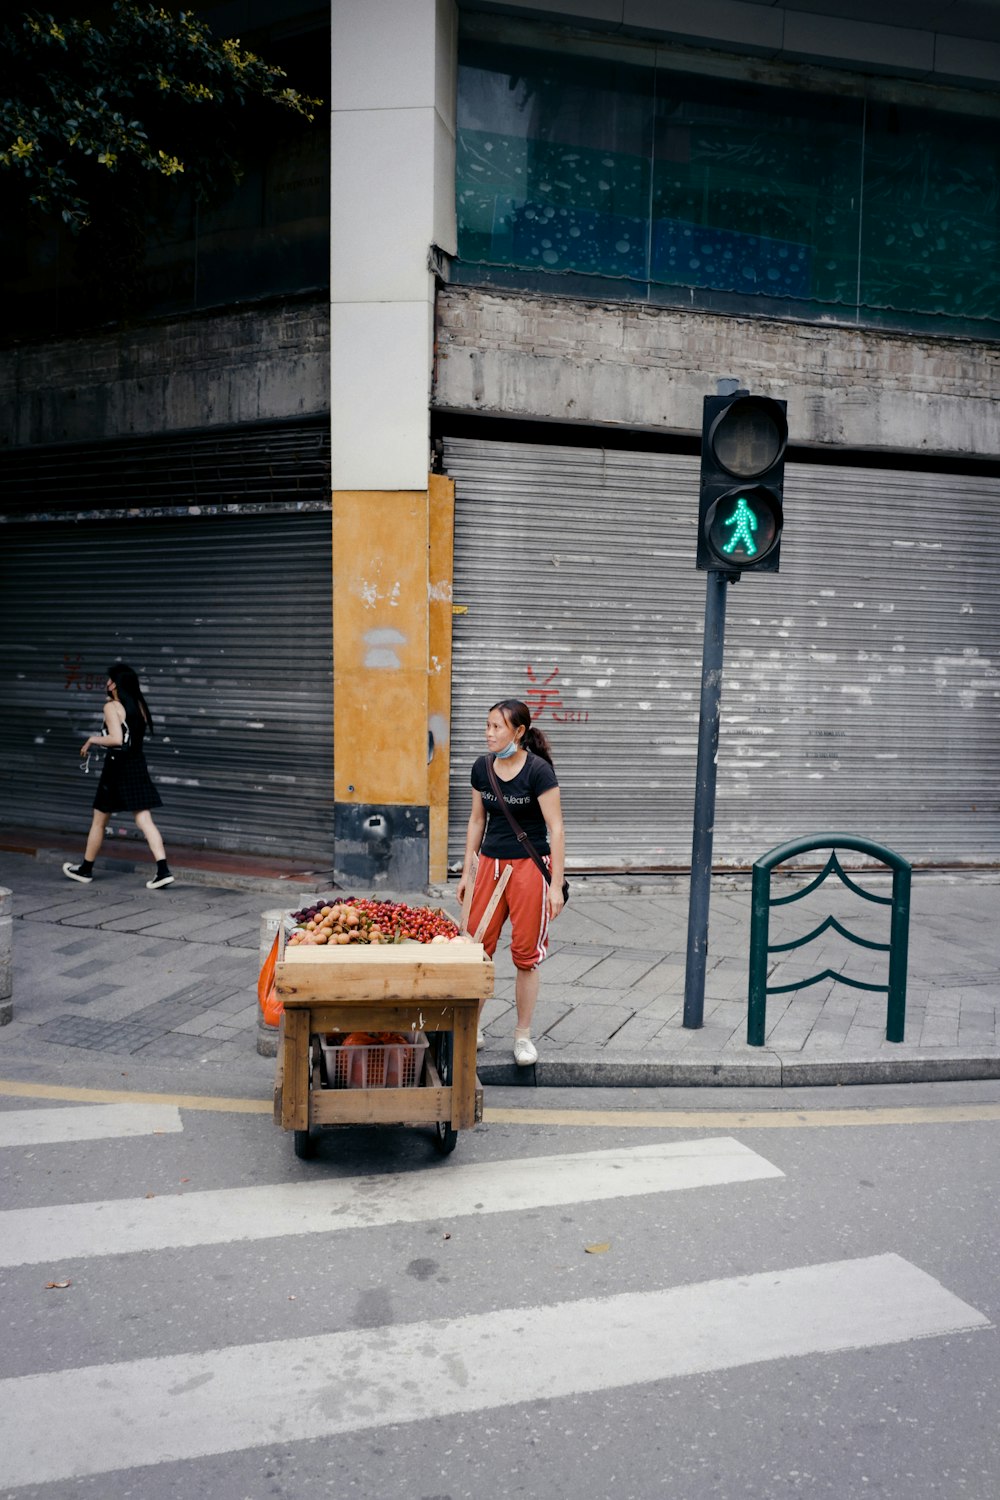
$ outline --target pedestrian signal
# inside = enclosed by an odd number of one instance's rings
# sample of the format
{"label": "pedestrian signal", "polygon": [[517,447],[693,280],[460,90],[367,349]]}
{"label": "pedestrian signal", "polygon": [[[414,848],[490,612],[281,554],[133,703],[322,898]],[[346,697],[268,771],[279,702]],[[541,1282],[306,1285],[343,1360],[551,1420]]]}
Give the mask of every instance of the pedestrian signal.
{"label": "pedestrian signal", "polygon": [[697,568],[739,575],[745,571],[778,571],[783,516],[782,501],[784,458],[787,441],[786,402],[739,391],[727,396],[705,397],[703,419]]}

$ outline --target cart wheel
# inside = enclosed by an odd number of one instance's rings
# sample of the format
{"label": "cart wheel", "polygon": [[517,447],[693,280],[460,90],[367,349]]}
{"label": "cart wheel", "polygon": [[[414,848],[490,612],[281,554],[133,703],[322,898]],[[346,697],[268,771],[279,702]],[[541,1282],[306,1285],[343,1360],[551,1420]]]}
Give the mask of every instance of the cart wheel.
{"label": "cart wheel", "polygon": [[303,1160],[311,1158],[314,1153],[315,1141],[309,1128],[294,1131],[294,1150],[296,1157]]}
{"label": "cart wheel", "polygon": [[[439,1032],[436,1036],[435,1061],[442,1085],[450,1086],[452,1082],[452,1052],[453,1034],[449,1032]],[[457,1143],[458,1133],[449,1122],[437,1121],[435,1125],[435,1146],[441,1155],[451,1154]]]}

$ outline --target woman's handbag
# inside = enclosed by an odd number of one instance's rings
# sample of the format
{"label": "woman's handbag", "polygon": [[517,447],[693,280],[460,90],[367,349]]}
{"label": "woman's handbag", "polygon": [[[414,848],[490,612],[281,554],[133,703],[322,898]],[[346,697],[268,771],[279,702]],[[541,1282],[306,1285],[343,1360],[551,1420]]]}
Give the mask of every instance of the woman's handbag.
{"label": "woman's handbag", "polygon": [[[543,860],[511,812],[500,788],[499,780],[496,775],[492,759],[486,756],[486,767],[493,790],[514,833],[525,852],[541,870],[547,884],[551,884],[551,875]],[[570,889],[568,880],[564,880],[562,886],[564,903],[568,902]]]}

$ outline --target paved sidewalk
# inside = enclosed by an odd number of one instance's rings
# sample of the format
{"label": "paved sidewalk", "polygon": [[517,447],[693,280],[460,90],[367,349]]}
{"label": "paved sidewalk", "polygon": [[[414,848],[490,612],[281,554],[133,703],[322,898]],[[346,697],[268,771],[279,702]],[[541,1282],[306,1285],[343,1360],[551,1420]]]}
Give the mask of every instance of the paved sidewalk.
{"label": "paved sidewalk", "polygon": [[[682,1026],[688,887],[682,879],[574,878],[572,902],[555,925],[534,1028],[540,1055],[535,1069],[516,1069],[511,1058],[514,975],[507,953],[498,953],[496,993],[484,1012],[488,1043],[479,1060],[483,1083],[558,1086],[795,1085],[1000,1077],[1000,874],[914,874],[905,1041],[895,1045],[884,1040],[886,996],[827,981],[768,1000],[766,1047],[746,1045],[750,896],[748,878],[719,879],[713,892],[703,1027],[692,1031]],[[14,1020],[0,1031],[0,1076],[67,1081],[102,1064],[113,1079],[137,1068],[162,1072],[164,1088],[175,1074],[219,1093],[267,1093],[274,1063],[257,1052],[256,982],[263,911],[296,908],[331,885],[286,865],[203,854],[177,866],[177,883],[158,892],[146,891],[147,861],[103,860],[92,886],[72,884],[59,871],[65,850],[0,850],[0,884],[13,891]],[[772,913],[772,944],[813,931],[830,912],[862,938],[888,941],[888,908],[863,901],[830,879],[819,892]],[[866,983],[886,983],[887,956],[826,931],[803,950],[772,957],[771,984],[788,984],[829,967]],[[457,915],[453,886],[394,898],[442,906]],[[861,883],[874,894],[888,895],[888,879],[864,876]]]}

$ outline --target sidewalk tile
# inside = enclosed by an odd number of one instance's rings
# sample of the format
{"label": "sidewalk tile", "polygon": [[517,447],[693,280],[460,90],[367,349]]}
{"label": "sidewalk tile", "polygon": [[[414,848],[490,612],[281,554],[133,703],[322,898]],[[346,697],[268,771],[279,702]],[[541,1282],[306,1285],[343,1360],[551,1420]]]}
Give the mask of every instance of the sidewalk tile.
{"label": "sidewalk tile", "polygon": [[162,916],[156,912],[144,907],[129,914],[106,921],[101,924],[104,930],[113,933],[143,933],[144,937],[148,935],[146,930],[155,926],[162,920]]}
{"label": "sidewalk tile", "polygon": [[608,1052],[623,1049],[644,1051],[648,1046],[664,1029],[666,1023],[663,1019],[643,1012],[632,1015],[607,1041],[604,1049]]}
{"label": "sidewalk tile", "polygon": [[705,1025],[700,1028],[689,1032],[691,1049],[698,1052],[721,1051],[736,1033],[735,1028],[720,1026]]}
{"label": "sidewalk tile", "polygon": [[254,1007],[257,1007],[256,992],[256,983],[249,985],[239,983],[237,975],[235,985],[220,985],[214,1002],[209,1005],[210,1012],[220,1017],[234,1015],[248,1008],[252,999]]}
{"label": "sidewalk tile", "polygon": [[61,998],[59,1004],[68,1004],[78,1007],[88,1006],[107,997],[109,992],[109,986],[103,984],[85,989],[78,989],[74,984]]}
{"label": "sidewalk tile", "polygon": [[607,1004],[580,1006],[566,1012],[555,1025],[546,1028],[545,1035],[565,1045],[595,1044],[600,1047],[627,1021],[634,1012],[623,1004]]}
{"label": "sidewalk tile", "polygon": [[260,1008],[255,998],[252,1003],[246,1005],[241,1009],[226,1012],[229,1020],[233,1025],[254,1027],[256,1023]]}
{"label": "sidewalk tile", "polygon": [[[71,887],[69,881],[64,881],[58,893],[40,891],[30,895],[23,895],[15,889],[13,903],[14,917],[49,921],[53,923],[61,921],[63,917],[79,913],[100,912],[101,901],[90,888],[77,885]],[[71,890],[80,893],[71,896]]]}
{"label": "sidewalk tile", "polygon": [[216,1024],[203,1034],[205,1037],[225,1041],[232,1040],[244,1033],[245,1028],[220,1025]]}
{"label": "sidewalk tile", "polygon": [[649,998],[633,990],[631,997],[635,1003],[638,1014],[646,1015],[666,1021],[681,1013],[683,1006],[683,990],[677,993],[659,995]]}
{"label": "sidewalk tile", "polygon": [[105,941],[100,932],[90,936],[67,943],[59,943],[59,951],[62,957],[71,957],[90,952],[103,951],[106,947]]}
{"label": "sidewalk tile", "polygon": [[135,911],[136,905],[135,901],[128,900],[104,905],[98,910],[92,913],[77,912],[60,918],[61,925],[69,929],[90,928],[103,928],[106,924],[127,916]]}
{"label": "sidewalk tile", "polygon": [[69,979],[80,979],[99,973],[106,974],[108,967],[105,959],[93,959],[85,963],[61,970],[62,977]]}
{"label": "sidewalk tile", "polygon": [[570,983],[587,975],[604,961],[606,955],[602,952],[582,953],[575,949],[562,948],[549,954],[540,970],[542,984],[547,985],[551,982]]}
{"label": "sidewalk tile", "polygon": [[668,956],[662,960],[638,979],[632,987],[636,995],[651,992],[667,994],[684,990],[686,970],[684,962],[680,962]]}
{"label": "sidewalk tile", "polygon": [[171,1032],[195,1036],[202,1036],[211,1031],[216,1024],[214,1018],[211,1014],[203,1014],[179,1021],[169,1028]]}
{"label": "sidewalk tile", "polygon": [[625,956],[611,956],[602,960],[589,971],[586,977],[587,985],[600,989],[612,989],[620,991],[626,991],[655,965],[655,959],[636,960]]}

